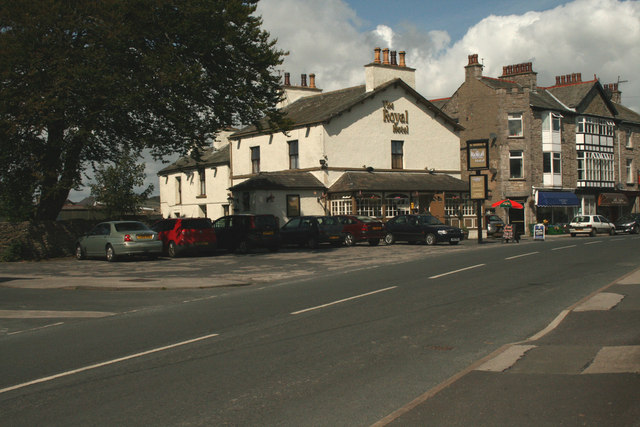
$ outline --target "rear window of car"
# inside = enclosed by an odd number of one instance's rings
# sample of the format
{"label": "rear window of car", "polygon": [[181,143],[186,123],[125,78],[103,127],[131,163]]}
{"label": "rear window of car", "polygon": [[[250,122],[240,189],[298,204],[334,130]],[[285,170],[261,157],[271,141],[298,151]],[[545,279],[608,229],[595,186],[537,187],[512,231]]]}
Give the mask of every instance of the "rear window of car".
{"label": "rear window of car", "polygon": [[206,218],[194,218],[192,219],[183,219],[181,223],[181,227],[185,229],[207,229],[212,227],[210,220]]}
{"label": "rear window of car", "polygon": [[340,224],[340,223],[337,218],[333,217],[320,217],[319,216],[318,221],[320,224],[329,225],[336,225]]}
{"label": "rear window of car", "polygon": [[129,231],[146,231],[150,229],[144,224],[140,222],[122,222],[124,223],[119,223],[115,224],[115,227],[116,231],[120,232]]}
{"label": "rear window of car", "polygon": [[255,223],[256,227],[260,229],[269,228],[276,228],[276,219],[274,216],[268,215],[260,215],[255,217]]}
{"label": "rear window of car", "polygon": [[571,221],[574,222],[589,222],[590,220],[591,219],[587,216],[577,216]]}
{"label": "rear window of car", "polygon": [[378,221],[374,218],[363,216],[357,216],[356,218],[361,221],[365,223],[377,222]]}

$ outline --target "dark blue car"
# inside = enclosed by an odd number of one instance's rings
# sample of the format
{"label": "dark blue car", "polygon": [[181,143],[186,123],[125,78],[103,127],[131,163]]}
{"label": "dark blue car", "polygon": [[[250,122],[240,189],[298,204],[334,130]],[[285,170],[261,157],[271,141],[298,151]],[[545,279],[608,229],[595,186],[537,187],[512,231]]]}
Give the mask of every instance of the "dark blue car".
{"label": "dark blue car", "polygon": [[453,245],[457,244],[462,240],[463,236],[462,229],[444,224],[435,217],[431,215],[399,215],[388,221],[385,226],[386,230],[384,240],[387,245],[393,244],[397,241],[405,241],[411,243],[423,242],[428,245],[433,245],[439,242],[447,242]]}

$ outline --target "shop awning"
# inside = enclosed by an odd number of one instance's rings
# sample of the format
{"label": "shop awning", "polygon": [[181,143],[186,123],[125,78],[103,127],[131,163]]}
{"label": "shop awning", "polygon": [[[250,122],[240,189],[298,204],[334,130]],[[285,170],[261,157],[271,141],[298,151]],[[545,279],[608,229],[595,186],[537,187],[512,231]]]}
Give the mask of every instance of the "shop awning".
{"label": "shop awning", "polygon": [[624,194],[620,193],[601,193],[598,198],[598,206],[627,206],[629,203],[628,197]]}
{"label": "shop awning", "polygon": [[538,192],[538,197],[537,206],[542,207],[551,207],[576,206],[580,206],[580,201],[574,193],[568,192],[543,192]]}

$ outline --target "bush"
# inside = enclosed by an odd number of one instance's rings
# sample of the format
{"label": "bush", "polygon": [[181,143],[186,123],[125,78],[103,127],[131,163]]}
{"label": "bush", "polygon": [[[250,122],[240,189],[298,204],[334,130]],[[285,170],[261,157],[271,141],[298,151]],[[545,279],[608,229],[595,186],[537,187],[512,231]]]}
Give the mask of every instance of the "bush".
{"label": "bush", "polygon": [[13,240],[15,241],[10,242],[8,246],[4,249],[0,255],[0,262],[7,262],[18,261],[24,259],[25,248],[22,241],[18,240]]}

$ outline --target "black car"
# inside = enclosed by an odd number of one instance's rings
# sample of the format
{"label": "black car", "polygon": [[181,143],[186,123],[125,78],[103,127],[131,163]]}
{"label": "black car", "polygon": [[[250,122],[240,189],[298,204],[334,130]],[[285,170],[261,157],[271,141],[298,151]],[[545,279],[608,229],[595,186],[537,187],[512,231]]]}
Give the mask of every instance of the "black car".
{"label": "black car", "polygon": [[637,234],[640,230],[640,214],[633,213],[631,214],[627,214],[615,221],[615,229],[617,233],[624,233]]}
{"label": "black car", "polygon": [[303,216],[293,218],[289,221],[281,228],[280,233],[281,241],[283,245],[292,245],[307,246],[314,249],[318,247],[320,243],[329,243],[333,246],[341,246],[344,242],[343,225],[336,217],[326,216]]}
{"label": "black car", "polygon": [[273,215],[267,214],[248,214],[244,215],[230,215],[219,218],[213,224],[213,228],[216,234],[218,248],[226,249],[232,252],[247,253],[253,249],[258,247],[267,248],[272,251],[277,251],[279,247],[279,227],[278,218]]}
{"label": "black car", "polygon": [[388,221],[385,226],[386,232],[384,239],[385,243],[389,245],[399,241],[406,241],[411,243],[422,242],[428,245],[432,245],[441,242],[448,242],[453,245],[457,244],[462,240],[463,236],[462,229],[444,224],[435,217],[431,215],[399,215]]}

